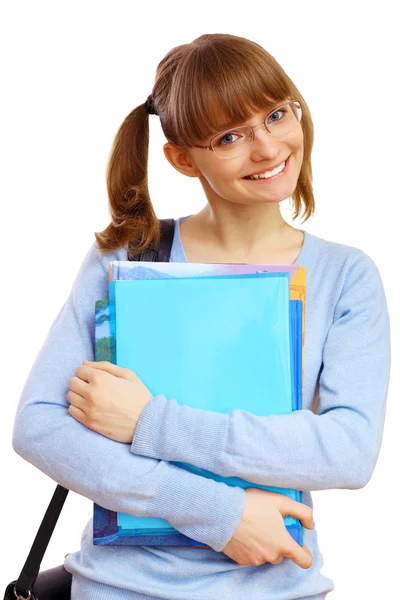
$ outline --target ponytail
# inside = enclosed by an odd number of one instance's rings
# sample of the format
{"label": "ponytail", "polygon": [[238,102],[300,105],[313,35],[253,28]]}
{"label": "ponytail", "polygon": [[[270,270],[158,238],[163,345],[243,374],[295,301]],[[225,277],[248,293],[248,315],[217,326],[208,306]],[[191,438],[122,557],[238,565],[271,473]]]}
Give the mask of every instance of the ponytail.
{"label": "ponytail", "polygon": [[117,133],[109,156],[106,175],[111,222],[103,232],[95,232],[95,237],[100,249],[104,251],[110,251],[117,248],[127,247],[129,259],[150,247],[157,247],[160,241],[160,224],[151,202],[148,187],[149,114],[143,104],[134,109],[124,120]]}

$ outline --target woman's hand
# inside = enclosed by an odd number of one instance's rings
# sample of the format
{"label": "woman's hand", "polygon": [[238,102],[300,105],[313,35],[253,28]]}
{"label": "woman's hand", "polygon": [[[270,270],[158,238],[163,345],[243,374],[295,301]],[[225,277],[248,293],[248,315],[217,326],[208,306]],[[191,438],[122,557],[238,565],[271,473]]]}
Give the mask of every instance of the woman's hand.
{"label": "woman's hand", "polygon": [[68,384],[69,390],[67,398],[71,405],[68,410],[70,415],[87,427],[99,433],[116,441],[127,443],[132,443],[138,420],[143,409],[153,396],[137,375],[129,369],[122,368],[107,361],[94,362],[84,361],[76,370],[76,375],[69,380]]}
{"label": "woman's hand", "polygon": [[256,488],[249,488],[245,489],[246,497],[246,502],[241,521],[233,536],[223,550],[225,554],[239,564],[245,566],[253,565],[258,566],[267,562],[274,564],[280,564],[284,558],[289,558],[302,568],[307,569],[312,565],[313,559],[311,552],[306,545],[300,546],[287,531],[283,518],[290,515],[300,520],[303,526],[309,529],[313,529],[314,525],[311,508],[282,494]]}

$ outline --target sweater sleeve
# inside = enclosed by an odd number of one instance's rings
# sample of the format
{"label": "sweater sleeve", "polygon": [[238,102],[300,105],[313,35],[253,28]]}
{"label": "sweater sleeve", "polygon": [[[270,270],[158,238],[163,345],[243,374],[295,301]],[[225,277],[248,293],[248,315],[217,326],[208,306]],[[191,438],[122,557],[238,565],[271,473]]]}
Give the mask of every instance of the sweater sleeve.
{"label": "sweater sleeve", "polygon": [[383,430],[390,370],[390,324],[385,294],[379,271],[370,257],[360,250],[351,260],[322,352],[322,365],[319,382],[320,414],[305,409],[282,415],[256,416],[244,410],[233,410],[228,415],[178,404],[176,400],[168,400],[161,394],[153,397],[140,416],[131,448],[132,453],[170,461],[187,463],[223,477],[237,477],[256,484],[296,489],[306,491],[339,488],[355,489],[365,486],[371,477],[379,454]]}
{"label": "sweater sleeve", "polygon": [[12,443],[15,451],[59,484],[88,498],[104,508],[137,516],[150,516],[163,518],[184,535],[208,545],[216,551],[222,551],[233,535],[240,522],[245,504],[245,490],[194,474],[162,460],[140,456],[132,457],[129,444],[114,441],[84,426],[68,413],[68,382],[84,359],[94,360],[94,317],[96,300],[108,298],[108,262],[115,259],[115,253],[102,253],[94,243],[83,261],[68,298],[55,319],[25,383],[16,413]]}

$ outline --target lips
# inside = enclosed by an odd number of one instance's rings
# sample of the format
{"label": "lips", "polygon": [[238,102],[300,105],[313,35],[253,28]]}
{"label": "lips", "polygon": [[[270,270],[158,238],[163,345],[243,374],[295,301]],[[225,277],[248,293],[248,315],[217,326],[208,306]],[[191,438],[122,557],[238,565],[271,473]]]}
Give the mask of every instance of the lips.
{"label": "lips", "polygon": [[269,171],[271,171],[278,167],[288,160],[289,157],[287,157],[287,158],[283,160],[276,165],[272,167],[266,167],[264,171],[260,171],[256,173],[249,174],[244,177],[243,178],[251,176],[263,174]]}
{"label": "lips", "polygon": [[274,175],[267,178],[253,178],[245,177],[241,179],[252,183],[253,185],[260,186],[270,185],[272,181],[273,182],[285,176],[289,169],[289,165],[291,161],[291,155],[285,160],[285,167],[281,171]]}

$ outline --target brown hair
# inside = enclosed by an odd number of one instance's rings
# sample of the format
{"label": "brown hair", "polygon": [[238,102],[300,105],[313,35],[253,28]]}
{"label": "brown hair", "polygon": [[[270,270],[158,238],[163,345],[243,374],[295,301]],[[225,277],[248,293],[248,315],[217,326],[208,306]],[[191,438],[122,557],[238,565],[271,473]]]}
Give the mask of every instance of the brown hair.
{"label": "brown hair", "polygon": [[[301,103],[304,152],[302,165],[296,188],[292,196],[295,208],[293,218],[297,218],[304,202],[304,220],[308,219],[315,210],[312,186],[311,154],[314,136],[314,130],[310,112],[305,101],[294,84],[274,58],[260,45],[245,38],[227,34],[204,34],[191,43],[178,46],[170,50],[157,67],[155,83],[152,92],[153,104],[159,117],[164,134],[169,142],[185,147],[201,145],[206,138],[232,125],[250,119],[253,112],[263,110],[269,101],[273,104],[288,97]],[[107,167],[107,184],[111,222],[104,231],[94,233],[101,250],[108,251],[126,246],[130,258],[150,247],[157,247],[160,240],[160,225],[149,196],[148,178],[149,115],[143,103],[130,112],[121,125],[114,140]]]}

